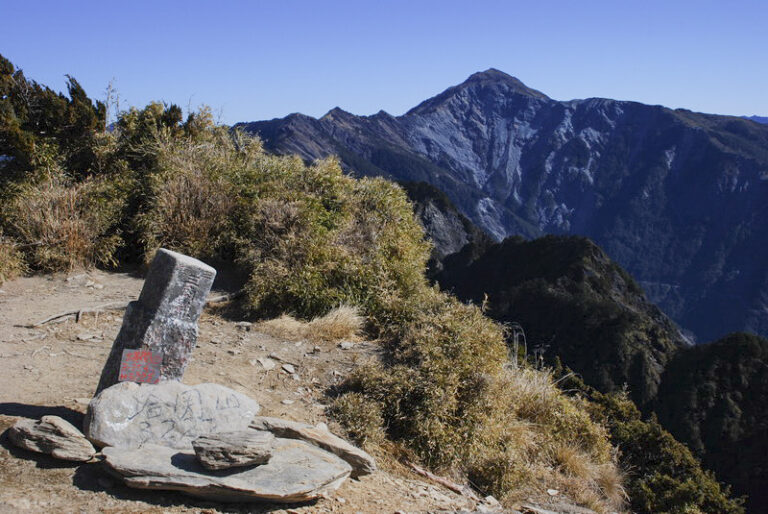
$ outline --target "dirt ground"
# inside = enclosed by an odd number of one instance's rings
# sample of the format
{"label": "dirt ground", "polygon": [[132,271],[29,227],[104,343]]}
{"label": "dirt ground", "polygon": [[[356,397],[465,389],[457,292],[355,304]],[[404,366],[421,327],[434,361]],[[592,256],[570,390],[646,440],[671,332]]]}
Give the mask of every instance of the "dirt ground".
{"label": "dirt ground", "polygon": [[[84,313],[78,322],[72,317],[31,328],[26,327],[58,313],[136,299],[143,283],[141,279],[127,274],[93,271],[62,275],[22,278],[0,285],[0,498],[0,512],[100,512],[117,513],[140,512],[414,512],[476,510],[475,503],[437,484],[428,483],[391,459],[379,458],[381,471],[360,479],[349,479],[327,498],[301,505],[257,504],[224,504],[201,500],[170,492],[131,489],[107,475],[99,463],[77,465],[13,447],[8,440],[7,429],[21,417],[38,419],[45,414],[58,415],[79,426],[99,378],[100,372],[122,321],[122,310],[106,311],[96,314]],[[375,357],[377,345],[370,342],[359,342],[344,350],[338,344],[312,341],[291,341],[267,335],[208,309],[201,318],[199,340],[183,382],[190,384],[216,382],[253,397],[262,405],[262,414],[312,423],[327,422],[324,391],[362,361]],[[268,371],[257,359],[271,357],[276,366]],[[292,364],[297,372],[291,375],[280,367],[284,363]]]}

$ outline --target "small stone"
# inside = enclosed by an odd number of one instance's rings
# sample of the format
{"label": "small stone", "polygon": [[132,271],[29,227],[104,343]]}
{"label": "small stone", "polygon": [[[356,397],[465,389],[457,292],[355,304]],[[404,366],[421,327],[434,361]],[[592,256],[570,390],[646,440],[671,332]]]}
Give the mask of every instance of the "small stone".
{"label": "small stone", "polygon": [[236,322],[234,325],[241,330],[250,331],[252,327],[252,323],[250,322],[242,321],[240,322]]}
{"label": "small stone", "polygon": [[192,445],[199,461],[206,469],[217,470],[263,464],[267,463],[272,455],[272,449],[275,439],[274,435],[268,432],[252,430],[233,432],[202,436],[192,441]]}
{"label": "small stone", "polygon": [[339,503],[343,505],[344,504],[346,504],[346,499],[345,499],[341,497],[337,497],[336,500]]}
{"label": "small stone", "polygon": [[289,374],[295,374],[295,367],[290,364],[286,363],[281,365],[281,367],[283,371]]}
{"label": "small stone", "polygon": [[89,461],[96,453],[95,449],[82,433],[67,421],[57,416],[44,416],[38,421],[27,419],[19,420],[9,431],[9,439],[19,447],[36,452],[48,454],[55,458],[72,461],[82,462]]}
{"label": "small stone", "polygon": [[547,489],[547,494],[551,496],[557,496],[559,493],[559,491],[555,489]]}
{"label": "small stone", "polygon": [[257,360],[261,365],[264,369],[268,371],[274,369],[276,366],[276,362],[269,358],[258,358]]}
{"label": "small stone", "polygon": [[231,355],[237,355],[241,353],[241,350],[237,349],[231,349],[227,352]]}
{"label": "small stone", "polygon": [[295,402],[294,401],[289,399],[285,399],[280,402],[284,405],[291,405]]}
{"label": "small stone", "polygon": [[354,348],[354,343],[350,342],[341,342],[340,344],[339,342],[339,347],[343,350],[349,350],[353,348]]}

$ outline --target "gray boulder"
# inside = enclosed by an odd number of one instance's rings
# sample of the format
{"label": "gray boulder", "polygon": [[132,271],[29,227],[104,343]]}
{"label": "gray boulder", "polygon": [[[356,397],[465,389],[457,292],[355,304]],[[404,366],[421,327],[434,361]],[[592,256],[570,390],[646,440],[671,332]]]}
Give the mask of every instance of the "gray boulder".
{"label": "gray boulder", "polygon": [[81,432],[68,422],[57,416],[48,415],[38,421],[27,419],[19,420],[9,431],[9,438],[16,445],[22,448],[36,452],[47,454],[58,459],[81,462],[89,461],[95,455],[96,451],[92,445]]}
{"label": "gray boulder", "polygon": [[199,462],[208,470],[218,470],[246,466],[266,464],[272,456],[272,447],[275,442],[275,436],[269,432],[253,430],[222,433],[199,437],[191,442]]}
{"label": "gray boulder", "polygon": [[156,384],[140,384],[129,382],[121,382],[104,390],[89,403],[83,430],[90,441],[100,446],[135,447],[150,443],[177,448],[190,448],[192,440],[202,435],[245,430],[254,416],[260,411],[260,405],[255,400],[228,388],[215,384],[201,384],[192,387],[173,380]]}
{"label": "gray boulder", "polygon": [[328,431],[327,428],[316,427],[308,424],[286,420],[278,418],[260,416],[253,419],[250,427],[257,430],[269,431],[279,437],[303,440],[335,454],[350,464],[353,469],[352,476],[355,477],[372,473],[376,470],[375,460],[367,453]]}
{"label": "gray boulder", "polygon": [[216,501],[265,501],[291,503],[316,499],[324,493],[337,489],[350,474],[351,468],[346,462],[331,454],[301,441],[277,439],[273,449],[273,456],[267,464],[248,468],[235,468],[215,472],[206,470],[197,459],[195,453],[190,450],[179,450],[148,444],[138,449],[116,448],[105,448],[103,452],[107,469],[130,487],[145,489],[174,490]]}

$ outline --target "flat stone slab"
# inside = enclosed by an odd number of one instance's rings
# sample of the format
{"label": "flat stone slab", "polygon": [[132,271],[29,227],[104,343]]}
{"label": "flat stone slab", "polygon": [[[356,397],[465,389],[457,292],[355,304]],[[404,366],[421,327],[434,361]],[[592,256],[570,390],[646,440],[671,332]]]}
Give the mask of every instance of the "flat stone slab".
{"label": "flat stone slab", "polygon": [[207,470],[218,470],[244,466],[261,465],[267,463],[271,458],[276,437],[271,432],[252,430],[236,432],[230,432],[201,436],[191,442],[199,461]]}
{"label": "flat stone slab", "polygon": [[89,403],[84,424],[84,431],[88,439],[99,446],[134,447],[152,443],[176,448],[191,448],[191,441],[202,435],[245,430],[254,416],[260,411],[260,405],[255,400],[226,387],[215,384],[201,384],[192,387],[173,380],[156,384],[119,383],[104,390]]}
{"label": "flat stone slab", "polygon": [[302,440],[333,453],[350,464],[353,469],[352,476],[355,477],[372,473],[376,470],[376,462],[368,453],[333,434],[326,429],[313,426],[308,424],[271,417],[260,416],[253,419],[250,428],[258,430],[269,431],[279,437]]}
{"label": "flat stone slab", "polygon": [[221,471],[210,471],[203,468],[192,450],[180,450],[148,444],[138,449],[116,448],[105,448],[103,452],[107,469],[130,487],[145,489],[172,490],[216,501],[264,501],[289,503],[314,500],[326,492],[337,489],[352,471],[349,464],[330,453],[298,440],[277,439],[273,449],[273,456],[267,464],[248,468],[233,468]]}
{"label": "flat stone slab", "polygon": [[64,460],[82,462],[88,461],[95,455],[96,451],[92,445],[79,430],[62,418],[48,415],[38,421],[27,419],[19,420],[9,431],[9,439],[17,446],[32,451],[51,455],[52,457]]}

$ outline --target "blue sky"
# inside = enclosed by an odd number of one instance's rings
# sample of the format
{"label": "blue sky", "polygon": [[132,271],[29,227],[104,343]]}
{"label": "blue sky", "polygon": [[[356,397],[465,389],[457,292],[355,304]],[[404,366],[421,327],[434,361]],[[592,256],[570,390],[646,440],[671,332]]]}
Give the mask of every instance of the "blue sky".
{"label": "blue sky", "polygon": [[768,1],[543,1],[320,1],[257,1],[113,2],[0,0],[3,21],[0,36],[0,52],[40,83],[64,90],[66,73],[78,79],[92,97],[103,99],[106,87],[113,78],[123,108],[156,100],[174,102],[185,108],[208,104],[224,123],[274,118],[297,111],[318,117],[337,105],[356,114],[371,114],[381,109],[397,115],[478,71],[494,67],[517,77],[528,85],[560,100],[600,96],[718,113],[768,115]]}

